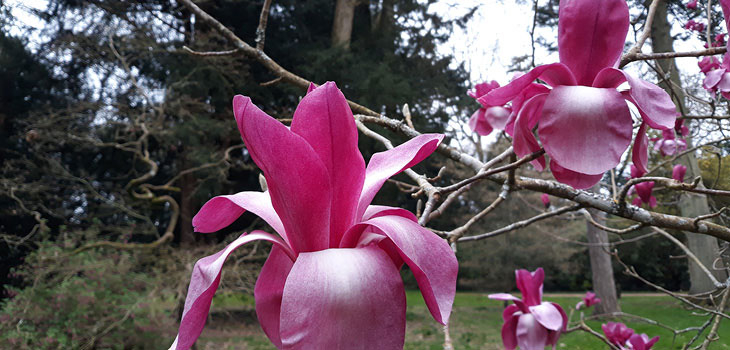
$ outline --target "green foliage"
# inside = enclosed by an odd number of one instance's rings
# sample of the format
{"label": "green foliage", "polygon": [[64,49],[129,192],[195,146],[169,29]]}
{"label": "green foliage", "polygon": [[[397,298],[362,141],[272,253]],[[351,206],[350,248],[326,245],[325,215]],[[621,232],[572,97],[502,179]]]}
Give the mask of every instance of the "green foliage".
{"label": "green foliage", "polygon": [[[74,242],[55,243],[45,240],[13,273],[29,282],[27,287],[12,291],[15,296],[5,301],[0,310],[0,342],[15,349],[79,349],[92,348],[115,349],[157,349],[166,347],[174,337],[174,324],[170,308],[161,303],[164,282],[155,258],[149,254],[112,250],[97,249],[71,255],[67,247]],[[96,235],[93,231],[82,235]],[[74,232],[78,237],[83,233]]]}

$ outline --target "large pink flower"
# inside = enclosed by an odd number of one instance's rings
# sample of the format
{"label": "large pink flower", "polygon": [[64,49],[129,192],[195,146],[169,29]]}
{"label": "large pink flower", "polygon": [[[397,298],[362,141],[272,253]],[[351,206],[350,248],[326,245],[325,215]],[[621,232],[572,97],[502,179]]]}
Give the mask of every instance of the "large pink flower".
{"label": "large pink flower", "polygon": [[630,328],[628,328],[625,324],[621,323],[608,322],[608,323],[602,325],[602,329],[605,335],[609,342],[622,348],[622,350],[629,340],[634,334],[634,331]]}
{"label": "large pink flower", "polygon": [[548,346],[554,346],[562,333],[566,329],[568,318],[561,306],[555,303],[542,301],[544,274],[543,268],[539,268],[531,273],[526,270],[516,270],[516,284],[522,294],[523,300],[506,293],[490,294],[489,299],[512,301],[515,303],[506,307],[503,313],[504,322],[501,333],[504,347],[508,350],[512,350],[519,346],[521,350],[541,350]]}
{"label": "large pink flower", "polygon": [[630,345],[629,349],[634,350],[650,350],[656,342],[660,339],[658,335],[650,339],[648,335],[644,334],[633,334],[629,339],[629,345]]}
{"label": "large pink flower", "polygon": [[[479,100],[485,104],[499,105],[515,99],[527,89],[533,89],[533,81],[539,78],[546,83],[545,92],[535,95],[521,105],[515,122],[513,142],[515,153],[522,157],[541,148],[532,131],[536,125],[542,147],[550,158],[550,169],[557,180],[577,188],[589,188],[600,180],[604,172],[616,166],[632,139],[632,118],[626,100],[637,106],[644,124],[639,130],[633,150],[634,161],[645,167],[647,156],[646,125],[659,129],[673,128],[677,113],[669,94],[657,86],[615,68],[620,58],[629,25],[628,4],[623,0],[571,0],[560,2],[558,37],[560,63],[539,66],[505,86],[492,91]],[[532,163],[540,170],[546,165],[542,157]],[[627,81],[631,89],[617,92],[617,87]]]}
{"label": "large pink flower", "polygon": [[187,349],[194,343],[203,329],[214,293],[220,281],[222,266],[228,255],[239,246],[258,239],[275,243],[255,285],[256,312],[263,330],[278,349],[402,349],[405,335],[405,293],[399,270],[404,263],[410,266],[432,316],[443,325],[447,322],[452,308],[458,265],[454,254],[447,242],[420,226],[412,213],[399,208],[370,205],[371,200],[388,178],[421,161],[436,149],[444,135],[421,135],[393,149],[373,155],[367,167],[357,147],[357,132],[352,113],[345,98],[333,82],[311,90],[302,100],[294,114],[290,129],[258,109],[247,96],[235,96],[233,103],[234,113],[245,144],[254,161],[263,170],[268,186],[267,192],[246,192],[216,197],[207,202],[193,219],[194,228],[200,232],[214,232],[229,225],[247,210],[261,217],[277,232],[278,236],[259,231],[244,234],[218,253],[199,260],[194,267],[178,335],[172,349]]}
{"label": "large pink flower", "polygon": [[[495,106],[484,104],[482,102],[482,107],[473,114],[468,122],[469,127],[478,134],[484,136],[489,135],[495,129],[504,130],[512,112],[511,108],[503,105]],[[492,80],[490,83],[481,83],[476,85],[474,90],[467,93],[471,97],[477,99],[485,95],[490,91],[500,86],[497,81]]]}

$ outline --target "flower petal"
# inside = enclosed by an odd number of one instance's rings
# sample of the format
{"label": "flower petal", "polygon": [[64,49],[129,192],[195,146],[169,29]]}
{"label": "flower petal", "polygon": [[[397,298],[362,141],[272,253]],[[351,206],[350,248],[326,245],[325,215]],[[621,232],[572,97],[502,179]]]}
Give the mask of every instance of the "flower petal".
{"label": "flower petal", "polygon": [[[501,335],[504,346],[506,350],[514,350],[518,345],[516,333],[517,325],[519,319],[519,315],[515,315],[505,320],[503,326],[501,330]],[[513,304],[509,306],[514,306]]]}
{"label": "flower petal", "polygon": [[489,294],[488,297],[489,299],[507,301],[521,301],[521,299],[512,295],[508,293],[492,293],[494,294]]}
{"label": "flower petal", "polygon": [[[291,126],[291,131],[305,139],[317,154],[325,166],[329,175],[330,188],[332,189],[330,216],[330,237],[329,242],[331,248],[339,245],[339,240],[346,230],[356,222],[357,201],[359,197],[365,177],[365,163],[358,147],[358,134],[353,115],[345,97],[333,82],[328,82],[308,93],[301,101],[294,114]],[[290,176],[296,176],[295,172]]]}
{"label": "flower petal", "polygon": [[544,279],[544,271],[541,267],[532,272],[524,269],[517,270],[515,271],[517,288],[521,291],[523,299],[526,305],[530,306],[537,305],[541,303],[543,283]]}
{"label": "flower petal", "polygon": [[443,324],[447,323],[451,310],[455,292],[458,264],[454,253],[447,242],[430,231],[409,219],[399,216],[384,216],[373,218],[358,225],[360,227],[370,226],[393,242],[401,257],[413,272],[427,306],[435,320]]}
{"label": "flower petal", "polygon": [[[542,148],[538,143],[534,135],[532,130],[537,123],[542,113],[542,109],[548,94],[541,94],[535,96],[529,100],[523,105],[515,122],[513,145],[515,153],[518,157],[523,157],[540,150]],[[530,163],[539,171],[542,171],[545,167],[545,156],[541,156]]]}
{"label": "flower petal", "polygon": [[504,130],[509,118],[511,111],[510,109],[505,107],[499,106],[494,106],[486,108],[485,117],[489,124],[495,128],[500,130]]}
{"label": "flower petal", "polygon": [[548,339],[548,330],[536,321],[535,317],[530,312],[519,316],[516,329],[516,335],[518,344],[520,349],[531,350],[542,350],[547,345]]}
{"label": "flower petal", "polygon": [[629,10],[626,1],[622,0],[589,1],[575,0],[569,1],[563,0],[559,6],[558,42],[560,61],[570,68],[580,85],[590,85],[594,78],[601,69],[615,65],[621,56],[629,26]]}
{"label": "flower petal", "polygon": [[412,221],[417,222],[418,220],[416,216],[411,212],[407,210],[400,208],[387,206],[375,205],[368,206],[364,215],[363,216],[363,221],[368,220],[375,217],[394,215],[401,216],[407,218]]}
{"label": "flower petal", "polygon": [[720,69],[716,69],[711,71],[707,73],[705,78],[703,81],[703,87],[707,90],[712,90],[719,83],[723,76],[726,71],[726,70],[722,68]]}
{"label": "flower petal", "polygon": [[558,86],[551,91],[544,104],[538,130],[540,139],[546,152],[564,168],[584,174],[595,175],[601,174],[617,165],[631,142],[632,134],[632,119],[628,106],[620,93],[613,89],[596,88],[581,86]]}
{"label": "flower petal", "polygon": [[648,173],[647,167],[648,163],[648,146],[649,140],[646,134],[647,123],[642,123],[637,133],[632,150],[632,159],[633,163],[641,173]]}
{"label": "flower petal", "polygon": [[630,86],[629,93],[631,97],[631,101],[639,110],[643,120],[653,128],[662,130],[673,128],[675,124],[677,115],[676,106],[667,92],[658,86],[651,83],[635,77],[626,72],[620,71],[624,74]]}
{"label": "flower petal", "polygon": [[563,325],[563,319],[562,315],[558,309],[555,305],[549,302],[544,302],[538,305],[529,306],[530,311],[538,322],[546,328],[550,330],[557,331],[561,330]]}
{"label": "flower petal", "polygon": [[327,248],[329,241],[329,223],[331,191],[328,172],[319,157],[305,139],[291,131],[285,126],[269,116],[252,104],[249,98],[238,95],[234,97],[234,113],[245,144],[254,161],[262,170],[266,178],[273,206],[281,219],[291,245],[296,252],[318,250]]}
{"label": "flower petal", "polygon": [[374,246],[352,249],[328,249],[315,252],[301,253],[294,264],[284,288],[281,312],[281,337],[284,349],[402,349],[404,344],[406,303],[404,287],[399,273],[385,252]]}
{"label": "flower petal", "polygon": [[576,80],[568,67],[561,63],[550,64],[539,66],[527,73],[513,80],[508,84],[502,87],[492,90],[486,95],[477,100],[483,104],[495,106],[503,105],[516,97],[525,89],[532,84],[535,79],[541,79],[552,86],[567,85],[576,85]]}
{"label": "flower petal", "polygon": [[557,308],[561,315],[563,321],[561,330],[548,332],[548,345],[555,346],[562,332],[567,329],[568,321],[568,317],[562,307],[556,303],[551,303]]}
{"label": "flower petal", "polygon": [[274,245],[260,273],[255,285],[254,291],[256,311],[259,322],[262,328],[267,336],[277,348],[281,348],[282,344],[280,336],[280,317],[283,292],[287,277],[294,263],[284,250]]}
{"label": "flower petal", "polygon": [[366,170],[366,176],[362,191],[360,195],[358,206],[358,213],[357,217],[361,218],[377,192],[380,189],[387,179],[420,162],[436,150],[444,135],[440,134],[422,134],[392,149],[382,152],[376,153],[371,157]]}
{"label": "flower petal", "polygon": [[217,253],[198,260],[194,266],[181,320],[178,334],[171,348],[181,350],[190,348],[198,338],[204,327],[214,294],[220,282],[221,272],[224,262],[232,251],[245,244],[255,240],[265,240],[277,244],[292,260],[295,254],[277,237],[261,231],[254,231],[249,234],[244,234]]}
{"label": "flower petal", "polygon": [[556,161],[551,159],[550,162],[550,170],[557,181],[571,186],[577,189],[586,189],[591,187],[597,183],[602,179],[603,175],[604,174],[594,175],[583,174],[566,169],[559,165]]}
{"label": "flower petal", "polygon": [[683,165],[679,164],[678,164],[673,167],[672,176],[673,179],[679,182],[683,182],[687,169],[687,167]]}
{"label": "flower petal", "polygon": [[546,94],[550,92],[550,89],[545,85],[536,83],[532,83],[527,87],[516,97],[512,100],[511,104],[512,112],[508,121],[505,127],[505,131],[508,135],[513,136],[514,134],[514,124],[517,117],[522,108],[523,104],[525,103],[533,97],[540,94]]}
{"label": "flower petal", "polygon": [[485,112],[486,112],[485,108],[481,108],[475,111],[468,121],[468,125],[472,131],[476,132],[478,135],[485,136],[490,134],[493,130],[493,128],[485,118]]}
{"label": "flower petal", "polygon": [[268,224],[288,242],[282,222],[272,205],[270,196],[268,192],[245,191],[230,195],[224,195],[215,197],[206,202],[203,206],[193,218],[192,223],[197,232],[209,233],[217,231],[231,224],[247,210],[260,217]]}

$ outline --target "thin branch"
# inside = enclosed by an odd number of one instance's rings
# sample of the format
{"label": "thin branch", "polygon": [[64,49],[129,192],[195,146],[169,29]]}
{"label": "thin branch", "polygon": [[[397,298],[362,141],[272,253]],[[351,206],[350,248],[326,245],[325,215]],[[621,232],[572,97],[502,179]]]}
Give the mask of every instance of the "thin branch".
{"label": "thin branch", "polygon": [[265,0],[261,12],[259,22],[256,32],[256,49],[259,51],[263,51],[264,47],[265,39],[265,33],[267,25],[269,12],[272,0]]}
{"label": "thin branch", "polygon": [[578,210],[583,207],[580,205],[569,205],[571,206],[566,206],[553,211],[541,214],[528,219],[516,222],[496,230],[486,233],[474,236],[468,236],[459,238],[457,242],[475,241],[496,236],[512,231],[525,227],[535,222],[559,215],[564,213]]}

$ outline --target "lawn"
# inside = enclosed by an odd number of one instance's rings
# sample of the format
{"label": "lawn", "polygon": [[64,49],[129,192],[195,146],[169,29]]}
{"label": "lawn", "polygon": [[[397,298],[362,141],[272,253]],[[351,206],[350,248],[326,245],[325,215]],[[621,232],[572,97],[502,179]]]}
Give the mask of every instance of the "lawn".
{"label": "lawn", "polygon": [[[274,349],[257,324],[252,296],[239,294],[226,294],[215,296],[211,316],[198,344],[198,349]],[[502,302],[487,299],[486,294],[461,292],[456,295],[450,326],[450,331],[455,349],[502,349],[500,337]],[[624,296],[621,300],[622,311],[652,319],[675,328],[683,328],[701,326],[708,316],[697,315],[683,308],[680,303],[667,296],[650,294],[633,294]],[[442,349],[443,339],[443,328],[431,318],[419,291],[407,291],[408,304],[405,349]],[[657,326],[626,320],[625,323],[639,332],[662,337],[653,349],[680,349],[696,332],[685,333],[673,338],[672,332]],[[558,345],[558,349],[605,349],[605,345],[594,337],[584,332],[574,332],[562,336]],[[561,304],[567,312],[580,300],[580,296],[568,294],[547,294],[545,299]],[[728,335],[711,345],[710,349],[730,349],[730,322],[724,320],[720,325],[719,335]],[[600,326],[603,321],[587,321],[588,325],[601,334]],[[579,319],[579,313],[574,313],[573,320]]]}

